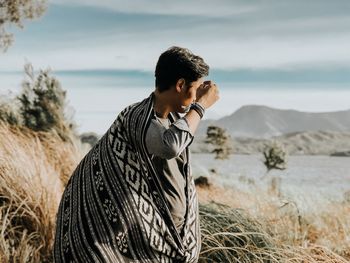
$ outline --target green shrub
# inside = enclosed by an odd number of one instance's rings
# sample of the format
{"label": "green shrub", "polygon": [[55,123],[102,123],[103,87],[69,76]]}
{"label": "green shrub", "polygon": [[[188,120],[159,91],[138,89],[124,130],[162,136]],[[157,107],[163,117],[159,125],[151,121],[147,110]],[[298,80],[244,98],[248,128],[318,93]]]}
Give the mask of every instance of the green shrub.
{"label": "green shrub", "polygon": [[64,141],[70,140],[74,137],[77,138],[76,127],[72,117],[68,118],[67,113],[66,93],[61,87],[60,83],[55,77],[51,76],[50,70],[40,70],[36,76],[31,64],[25,64],[25,70],[26,78],[22,83],[22,89],[19,95],[14,98],[7,96],[0,97],[0,121],[21,127],[26,127],[34,131],[48,131],[57,133]]}
{"label": "green shrub", "polygon": [[66,101],[66,91],[63,90],[58,80],[54,77],[50,75],[50,70],[41,70],[36,77],[33,68],[31,64],[25,64],[25,72],[28,79],[23,81],[22,86],[22,91],[18,98],[20,102],[19,112],[22,117],[23,125],[35,131],[48,131],[53,130],[57,132],[62,139],[67,139],[74,132],[75,126],[73,122],[68,120],[65,115]]}

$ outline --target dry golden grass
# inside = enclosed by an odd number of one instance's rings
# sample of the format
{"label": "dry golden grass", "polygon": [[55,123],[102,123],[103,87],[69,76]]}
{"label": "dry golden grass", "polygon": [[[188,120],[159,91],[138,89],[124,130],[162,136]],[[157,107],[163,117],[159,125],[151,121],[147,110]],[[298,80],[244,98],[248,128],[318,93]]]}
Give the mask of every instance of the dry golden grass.
{"label": "dry golden grass", "polygon": [[[251,262],[350,262],[350,202],[326,204],[315,212],[300,212],[296,205],[292,202],[283,205],[279,197],[272,193],[256,188],[250,193],[241,191],[237,189],[227,189],[216,186],[211,186],[208,188],[197,187],[200,203],[209,205],[213,202],[228,206],[227,211],[233,209],[237,211],[242,210],[249,213],[240,219],[252,220],[259,223],[261,227],[254,230],[264,237],[269,237],[270,246],[262,248],[259,253],[265,253],[265,260],[261,257]],[[239,223],[242,231],[236,231],[242,236],[247,236],[249,233],[243,223]],[[213,230],[211,233],[204,233],[204,243],[213,236]],[[257,246],[249,248],[251,252],[258,249]],[[214,232],[223,232],[216,227]],[[248,261],[240,260],[239,262],[250,262]],[[204,221],[201,225],[205,225]]]}
{"label": "dry golden grass", "polygon": [[[202,243],[201,262],[350,262],[350,202],[328,204],[316,211],[302,214],[293,203],[282,206],[281,201],[277,195],[257,188],[252,192],[244,192],[238,189],[229,190],[213,186],[209,188],[198,188],[202,231]],[[79,143],[73,139],[65,142],[55,133],[34,132],[23,128],[18,128],[0,123],[0,262],[52,262],[52,248],[54,232],[55,215],[65,183],[83,155]],[[221,204],[213,204],[211,200]]]}
{"label": "dry golden grass", "polygon": [[81,157],[77,146],[70,143],[64,143],[56,133],[33,132],[27,129],[10,126],[0,123],[0,240],[0,256],[1,262],[52,262],[51,257],[54,230],[55,216],[66,179],[75,167]]}

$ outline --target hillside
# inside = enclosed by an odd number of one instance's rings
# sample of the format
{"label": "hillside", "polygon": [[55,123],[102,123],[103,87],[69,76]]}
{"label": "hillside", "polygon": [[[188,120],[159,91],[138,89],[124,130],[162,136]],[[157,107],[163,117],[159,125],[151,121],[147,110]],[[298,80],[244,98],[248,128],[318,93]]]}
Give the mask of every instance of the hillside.
{"label": "hillside", "polygon": [[[333,154],[346,156],[346,152],[350,151],[350,132],[342,132],[314,131],[309,131],[305,132],[298,132],[290,133],[279,136],[272,137],[267,139],[232,137],[233,153],[240,154],[251,154],[261,152],[265,144],[271,140],[275,140],[281,143],[285,146],[288,153],[292,155],[333,155]],[[194,141],[191,147],[192,152],[196,153],[203,152],[209,152],[211,146],[203,142],[205,136],[198,136]],[[340,153],[344,152],[344,154]]]}
{"label": "hillside", "polygon": [[271,108],[266,106],[252,105],[247,105],[240,108],[232,114],[216,120],[206,120],[202,121],[198,129],[197,134],[200,136],[205,134],[206,130],[209,125],[214,125],[222,127],[226,129],[232,137],[265,138],[269,138],[280,135],[307,131],[312,132],[322,131],[337,132],[350,132],[350,110],[333,112],[316,113],[304,112],[293,110],[286,110]]}

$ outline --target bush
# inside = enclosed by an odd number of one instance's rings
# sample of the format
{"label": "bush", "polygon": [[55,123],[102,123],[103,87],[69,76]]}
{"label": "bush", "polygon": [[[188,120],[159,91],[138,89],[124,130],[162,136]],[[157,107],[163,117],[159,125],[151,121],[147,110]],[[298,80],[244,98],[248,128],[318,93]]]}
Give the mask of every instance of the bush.
{"label": "bush", "polygon": [[40,70],[37,76],[35,76],[33,68],[31,64],[25,64],[25,72],[27,79],[23,81],[21,93],[14,99],[7,98],[0,101],[0,120],[13,125],[23,126],[35,131],[55,131],[64,140],[68,140],[72,138],[72,136],[76,136],[75,125],[71,118],[67,118],[67,113],[66,92],[62,89],[58,80],[52,76],[49,69],[45,70]]}

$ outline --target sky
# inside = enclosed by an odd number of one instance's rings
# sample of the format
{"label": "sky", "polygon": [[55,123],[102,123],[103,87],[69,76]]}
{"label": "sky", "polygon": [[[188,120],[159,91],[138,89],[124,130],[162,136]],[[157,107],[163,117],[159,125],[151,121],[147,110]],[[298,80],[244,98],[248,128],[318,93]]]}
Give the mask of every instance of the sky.
{"label": "sky", "polygon": [[259,0],[243,1],[231,0],[173,1],[155,0],[151,1],[141,0],[132,1],[106,0],[51,0],[45,15],[37,21],[25,23],[25,29],[9,29],[15,33],[16,41],[6,54],[1,54],[0,71],[21,70],[25,61],[29,61],[39,68],[50,67],[55,70],[88,69],[128,69],[152,71],[160,53],[172,45],[184,46],[203,57],[212,68],[222,70],[244,70],[258,72],[267,72],[271,75],[274,71],[301,72],[309,71],[317,77],[318,72],[334,76],[340,70],[348,72],[350,67],[350,2],[346,0],[295,0],[291,1],[281,0]]}
{"label": "sky", "polygon": [[[49,0],[46,14],[34,21],[25,21],[23,29],[8,28],[15,36],[15,42],[6,53],[0,54],[0,92],[9,87],[20,87],[20,75],[26,62],[31,62],[35,69],[50,68],[62,83],[68,94],[71,104],[76,110],[76,115],[86,130],[96,129],[96,119],[101,121],[101,130],[105,129],[119,111],[128,104],[148,94],[144,87],[153,89],[155,65],[160,54],[168,48],[175,45],[188,48],[194,53],[203,57],[210,67],[210,78],[219,84],[221,98],[213,109],[209,109],[207,116],[217,118],[231,113],[246,104],[266,105],[270,107],[320,112],[350,109],[350,32],[350,0],[217,0],[179,1],[157,0],[135,0],[131,1],[109,0]],[[132,91],[127,90],[131,86],[140,88]],[[91,115],[96,115],[93,121]]]}

